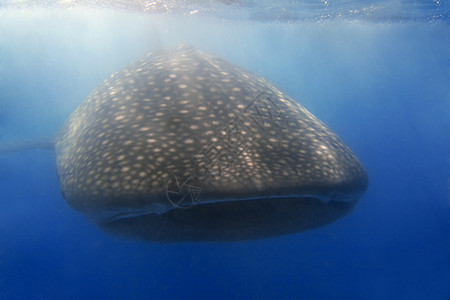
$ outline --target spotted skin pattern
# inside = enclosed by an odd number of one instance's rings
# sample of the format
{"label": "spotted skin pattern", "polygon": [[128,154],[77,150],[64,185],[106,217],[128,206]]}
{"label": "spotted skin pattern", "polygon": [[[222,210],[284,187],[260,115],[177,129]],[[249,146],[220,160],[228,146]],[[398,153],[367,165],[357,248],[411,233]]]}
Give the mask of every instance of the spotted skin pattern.
{"label": "spotted skin pattern", "polygon": [[325,204],[334,201],[354,204],[367,188],[368,180],[364,168],[348,147],[320,121],[299,104],[265,79],[233,65],[216,56],[201,52],[192,47],[183,45],[167,50],[153,52],[113,75],[96,88],[68,119],[56,139],[57,167],[62,193],[71,206],[91,217],[98,223],[144,215],[163,215],[174,210],[182,210],[192,206],[212,205],[220,203],[274,199],[279,202],[288,199],[314,198]]}

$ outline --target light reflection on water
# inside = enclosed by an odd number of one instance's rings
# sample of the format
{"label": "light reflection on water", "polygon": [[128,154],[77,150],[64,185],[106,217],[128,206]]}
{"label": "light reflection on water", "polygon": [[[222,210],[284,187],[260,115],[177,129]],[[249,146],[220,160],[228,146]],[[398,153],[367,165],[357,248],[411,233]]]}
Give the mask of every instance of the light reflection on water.
{"label": "light reflection on water", "polygon": [[62,7],[67,8],[84,5],[100,7],[110,7],[150,14],[179,14],[189,16],[212,16],[226,19],[249,20],[264,22],[285,22],[318,21],[339,19],[358,20],[366,20],[378,22],[435,21],[446,21],[450,20],[448,5],[439,0],[422,1],[416,0],[383,0],[379,1],[369,0],[358,1],[354,0],[341,1],[329,0],[288,0],[276,1],[264,0],[260,1],[252,0],[158,0],[151,1],[147,0],[39,0],[2,0],[0,4],[0,8],[11,7],[29,8],[38,6],[51,7]]}

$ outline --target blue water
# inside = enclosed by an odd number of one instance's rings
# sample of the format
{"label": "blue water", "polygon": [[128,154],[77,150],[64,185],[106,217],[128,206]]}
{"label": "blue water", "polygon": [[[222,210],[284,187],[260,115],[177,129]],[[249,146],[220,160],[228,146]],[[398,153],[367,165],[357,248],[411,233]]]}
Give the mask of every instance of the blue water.
{"label": "blue water", "polygon": [[450,293],[450,150],[450,28],[448,20],[412,20],[399,22],[341,18],[322,21],[301,19],[296,22],[261,21],[199,16],[144,14],[124,10],[90,9],[8,9],[0,10],[0,142],[54,133],[83,99],[108,76],[153,49],[182,42],[219,55],[236,64],[269,79],[299,102],[335,131],[352,149],[367,169],[371,186],[351,214],[323,228],[271,239],[233,243],[188,243],[158,244],[123,239],[103,233],[80,214],[69,207],[60,194],[53,152],[40,150],[0,155],[0,299],[160,299],[190,298],[241,299],[450,299]]}

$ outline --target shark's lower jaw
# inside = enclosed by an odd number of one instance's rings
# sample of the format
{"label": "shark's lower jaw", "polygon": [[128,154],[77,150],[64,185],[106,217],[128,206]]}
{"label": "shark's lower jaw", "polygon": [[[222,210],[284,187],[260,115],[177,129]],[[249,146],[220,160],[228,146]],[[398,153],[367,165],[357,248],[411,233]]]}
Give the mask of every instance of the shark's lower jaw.
{"label": "shark's lower jaw", "polygon": [[132,214],[117,216],[102,223],[99,227],[112,233],[135,238],[163,242],[210,241],[237,241],[253,239],[259,239],[294,233],[323,226],[336,220],[350,212],[355,205],[355,201],[337,201],[331,200],[325,203],[317,198],[307,197],[300,198],[270,198],[214,203],[197,205],[187,208],[177,208],[162,214]]}

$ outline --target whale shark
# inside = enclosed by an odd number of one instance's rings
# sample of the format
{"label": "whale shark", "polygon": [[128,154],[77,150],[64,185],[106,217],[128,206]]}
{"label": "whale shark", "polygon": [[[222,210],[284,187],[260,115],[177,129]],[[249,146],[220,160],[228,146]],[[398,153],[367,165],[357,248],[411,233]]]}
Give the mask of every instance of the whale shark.
{"label": "whale shark", "polygon": [[191,46],[180,45],[172,48],[154,51],[120,71],[113,74],[95,89],[70,116],[54,140],[57,172],[63,197],[72,208],[82,213],[103,230],[118,235],[159,242],[199,241],[236,241],[265,238],[294,233],[323,226],[343,217],[351,211],[368,187],[368,175],[360,161],[336,134],[298,103],[267,80],[232,64],[215,55],[202,52]]}

